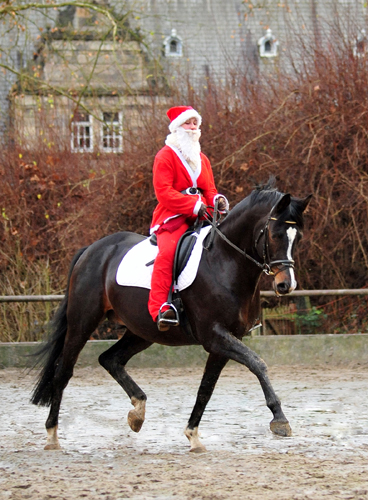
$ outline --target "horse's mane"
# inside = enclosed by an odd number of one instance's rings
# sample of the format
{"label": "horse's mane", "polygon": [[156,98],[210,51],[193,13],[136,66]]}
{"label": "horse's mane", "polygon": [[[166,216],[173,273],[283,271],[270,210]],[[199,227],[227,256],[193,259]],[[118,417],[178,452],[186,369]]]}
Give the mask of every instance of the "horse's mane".
{"label": "horse's mane", "polygon": [[[241,212],[255,206],[267,206],[269,210],[285,195],[277,189],[275,176],[271,176],[267,182],[256,186],[252,192],[232,209],[229,215],[234,214],[236,217]],[[287,218],[291,217],[298,225],[301,229],[303,226],[303,211],[301,205],[297,202],[297,198],[291,197],[292,201],[288,207],[286,217]]]}
{"label": "horse's mane", "polygon": [[276,181],[274,177],[271,177],[267,183],[263,184],[257,185],[251,193],[246,197],[234,206],[230,213],[235,215],[251,207],[258,205],[263,205],[267,204],[271,207],[276,204],[283,194],[277,190],[276,185]]}
{"label": "horse's mane", "polygon": [[267,183],[255,186],[255,188],[249,196],[249,201],[251,205],[262,204],[267,203],[273,206],[283,195],[283,193],[279,192],[276,186],[276,178],[273,176],[271,176]]}

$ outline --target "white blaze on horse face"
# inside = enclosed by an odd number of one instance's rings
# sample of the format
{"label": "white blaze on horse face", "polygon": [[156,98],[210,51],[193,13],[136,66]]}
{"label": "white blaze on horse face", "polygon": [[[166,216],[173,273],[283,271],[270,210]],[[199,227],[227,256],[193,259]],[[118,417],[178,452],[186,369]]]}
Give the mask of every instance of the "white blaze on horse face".
{"label": "white blaze on horse face", "polygon": [[[289,227],[286,232],[288,239],[287,259],[292,261],[292,249],[295,238],[297,234],[297,229],[292,227]],[[295,277],[294,269],[293,268],[289,268],[290,275],[291,281],[290,291],[294,290],[296,288],[297,284]]]}

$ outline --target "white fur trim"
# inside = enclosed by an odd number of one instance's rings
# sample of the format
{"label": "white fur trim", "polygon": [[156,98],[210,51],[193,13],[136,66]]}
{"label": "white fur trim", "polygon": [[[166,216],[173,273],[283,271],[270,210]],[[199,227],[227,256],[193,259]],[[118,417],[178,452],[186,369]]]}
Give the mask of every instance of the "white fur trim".
{"label": "white fur trim", "polygon": [[173,133],[176,129],[182,125],[188,120],[191,118],[197,118],[198,122],[198,127],[200,127],[202,121],[201,117],[197,111],[193,109],[189,109],[182,113],[175,119],[170,123],[169,128],[170,132]]}
{"label": "white fur trim", "polygon": [[186,169],[192,181],[192,187],[197,187],[197,180],[201,173],[201,161],[199,167],[194,172],[191,168],[189,164],[183,155],[180,150],[173,145],[169,144],[167,144],[176,154]]}
{"label": "white fur trim", "polygon": [[220,198],[221,197],[225,199],[226,205],[226,210],[229,210],[229,203],[227,199],[224,195],[220,194],[218,194],[214,196],[213,203],[215,204],[216,199]]}
{"label": "white fur trim", "polygon": [[199,200],[196,203],[196,204],[194,208],[193,213],[196,215],[198,215],[199,209],[201,208],[202,202],[203,201]]}

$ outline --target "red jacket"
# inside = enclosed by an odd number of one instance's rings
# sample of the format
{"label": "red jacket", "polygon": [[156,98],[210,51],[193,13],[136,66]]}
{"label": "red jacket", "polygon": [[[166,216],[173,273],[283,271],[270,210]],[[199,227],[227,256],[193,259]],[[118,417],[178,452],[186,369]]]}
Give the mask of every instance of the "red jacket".
{"label": "red jacket", "polygon": [[[151,232],[157,231],[158,227],[170,219],[179,215],[186,215],[190,222],[194,221],[197,215],[202,202],[207,205],[214,205],[215,198],[219,196],[215,186],[211,165],[207,157],[201,152],[201,165],[194,173],[180,153],[181,159],[175,151],[171,147],[166,145],[156,155],[153,167],[153,184],[158,203],[154,211],[151,226]],[[180,192],[190,187],[195,187],[202,190],[203,196],[183,194]]]}

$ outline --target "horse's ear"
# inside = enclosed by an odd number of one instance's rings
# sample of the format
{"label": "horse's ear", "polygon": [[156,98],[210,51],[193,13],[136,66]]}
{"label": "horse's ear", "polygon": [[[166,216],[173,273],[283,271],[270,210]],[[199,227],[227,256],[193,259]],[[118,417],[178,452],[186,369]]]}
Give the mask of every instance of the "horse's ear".
{"label": "horse's ear", "polygon": [[275,215],[280,214],[290,205],[291,199],[291,195],[289,194],[284,194],[280,199],[274,208],[274,213]]}
{"label": "horse's ear", "polygon": [[313,195],[311,194],[309,195],[303,199],[300,199],[299,201],[301,205],[302,209],[303,213],[304,212],[308,205]]}

